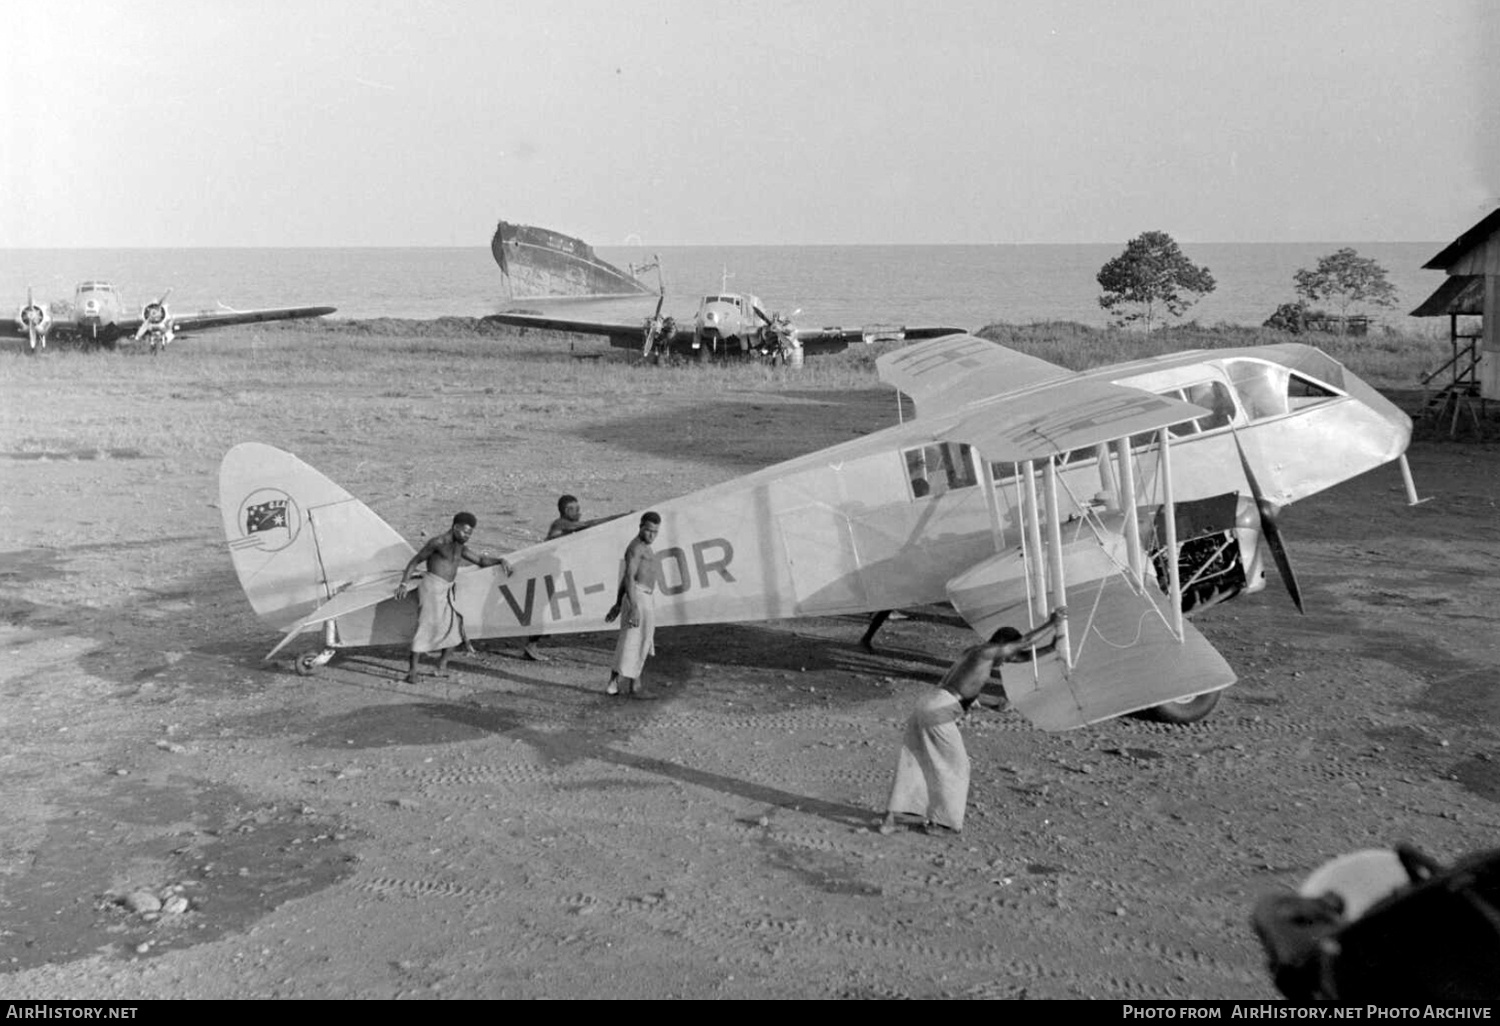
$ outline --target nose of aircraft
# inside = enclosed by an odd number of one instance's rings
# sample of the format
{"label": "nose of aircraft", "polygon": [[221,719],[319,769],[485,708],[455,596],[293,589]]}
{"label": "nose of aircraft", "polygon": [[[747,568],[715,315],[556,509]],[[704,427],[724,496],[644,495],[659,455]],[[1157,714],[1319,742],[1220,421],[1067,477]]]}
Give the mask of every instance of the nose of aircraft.
{"label": "nose of aircraft", "polygon": [[1388,462],[1405,453],[1411,438],[1413,424],[1410,416],[1375,389],[1354,375],[1349,375],[1345,385],[1350,395],[1360,401],[1369,410],[1370,432],[1364,439],[1370,454],[1382,462]]}

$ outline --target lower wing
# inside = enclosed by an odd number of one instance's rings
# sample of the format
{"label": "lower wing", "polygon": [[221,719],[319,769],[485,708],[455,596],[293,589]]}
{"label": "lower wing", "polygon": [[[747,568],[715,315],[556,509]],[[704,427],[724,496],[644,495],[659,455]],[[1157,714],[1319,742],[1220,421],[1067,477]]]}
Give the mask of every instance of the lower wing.
{"label": "lower wing", "polygon": [[[1042,730],[1065,730],[1222,689],[1234,683],[1237,675],[1193,624],[1183,621],[1180,637],[1172,629],[1168,598],[1151,582],[1134,586],[1123,569],[1124,541],[1112,531],[1101,540],[1081,537],[1063,546],[1064,573],[1068,578],[1068,638],[1071,666],[1058,651],[1034,658],[1031,666],[1012,665],[1004,671],[1004,689],[1013,707]],[[1040,620],[1027,583],[1028,567],[1020,551],[1009,551],[990,557],[948,581],[946,589],[953,606],[983,638],[1005,624],[1023,630]]]}

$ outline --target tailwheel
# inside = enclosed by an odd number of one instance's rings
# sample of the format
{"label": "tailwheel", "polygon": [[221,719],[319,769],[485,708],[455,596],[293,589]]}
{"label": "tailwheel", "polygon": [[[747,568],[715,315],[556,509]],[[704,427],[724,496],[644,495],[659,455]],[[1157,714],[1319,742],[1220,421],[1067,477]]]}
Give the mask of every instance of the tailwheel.
{"label": "tailwheel", "polygon": [[1198,722],[1207,717],[1216,706],[1222,693],[1220,689],[1180,701],[1165,703],[1142,711],[1138,714],[1141,718],[1163,723],[1178,725],[1185,725]]}
{"label": "tailwheel", "polygon": [[300,656],[294,661],[293,668],[297,675],[306,677],[315,675],[319,669],[331,661],[335,653],[334,649],[326,648],[318,652],[308,652]]}

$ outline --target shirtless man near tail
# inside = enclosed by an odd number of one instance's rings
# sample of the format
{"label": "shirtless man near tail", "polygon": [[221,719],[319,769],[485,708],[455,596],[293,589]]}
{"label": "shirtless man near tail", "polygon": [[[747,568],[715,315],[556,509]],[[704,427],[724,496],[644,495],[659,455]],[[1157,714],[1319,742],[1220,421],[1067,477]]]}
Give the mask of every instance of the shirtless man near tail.
{"label": "shirtless man near tail", "polygon": [[399,600],[411,591],[410,576],[418,565],[425,562],[427,570],[417,585],[420,607],[418,625],[412,641],[406,682],[416,684],[420,653],[439,651],[437,675],[446,675],[449,656],[458,645],[466,643],[463,627],[463,618],[454,605],[457,572],[461,562],[468,562],[482,567],[499,566],[508,577],[512,569],[504,558],[473,552],[467,545],[477,524],[477,518],[469,512],[460,512],[454,516],[451,528],[442,534],[429,538],[407,564],[395,594]]}

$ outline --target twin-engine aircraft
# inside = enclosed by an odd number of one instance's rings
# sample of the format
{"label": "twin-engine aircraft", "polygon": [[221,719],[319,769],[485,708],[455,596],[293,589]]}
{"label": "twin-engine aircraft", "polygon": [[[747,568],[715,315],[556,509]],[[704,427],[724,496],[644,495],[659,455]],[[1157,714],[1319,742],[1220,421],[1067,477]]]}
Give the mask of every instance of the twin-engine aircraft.
{"label": "twin-engine aircraft", "polygon": [[36,302],[30,288],[13,325],[0,325],[0,335],[26,339],[31,353],[45,349],[50,335],[113,348],[122,342],[148,345],[152,353],[159,353],[178,336],[190,332],[238,324],[322,316],[336,311],[334,307],[291,307],[241,311],[228,309],[173,316],[166,302],[171,290],[142,306],[139,316],[128,316],[123,298],[109,281],[84,281],[76,286],[71,316],[53,318],[49,304]]}
{"label": "twin-engine aircraft", "polygon": [[673,358],[704,362],[718,358],[762,359],[773,364],[800,365],[805,356],[839,352],[856,342],[919,340],[964,333],[962,328],[889,326],[798,328],[791,323],[791,316],[767,313],[758,296],[721,291],[702,297],[691,325],[679,325],[673,317],[662,317],[662,298],[658,299],[655,313],[642,323],[611,323],[565,319],[537,315],[500,313],[489,319],[520,327],[609,336],[611,346],[639,351],[644,359],[659,365]]}
{"label": "twin-engine aircraft", "polygon": [[[969,335],[923,342],[879,357],[880,377],[914,399],[917,416],[905,423],[650,507],[660,513],[658,623],[664,626],[849,614],[948,601],[982,638],[1001,626],[1034,627],[1065,602],[1071,614],[1057,649],[1005,678],[1010,702],[1038,727],[1059,731],[1142,710],[1174,723],[1206,716],[1236,674],[1186,616],[1264,587],[1268,553],[1298,604],[1302,603],[1276,523],[1281,507],[1398,458],[1415,501],[1404,457],[1412,426],[1406,414],[1314,347],[1293,344],[1181,353],[1077,373]],[[408,644],[415,626],[417,602],[392,597],[413,548],[366,506],[289,453],[247,442],[228,452],[220,470],[221,508],[234,566],[254,610],[286,635],[267,658],[304,632],[322,630],[323,648],[297,660],[298,672],[312,673],[343,647]],[[604,630],[634,521],[624,518],[508,554],[512,576],[493,568],[460,571],[455,599],[472,639]]]}

